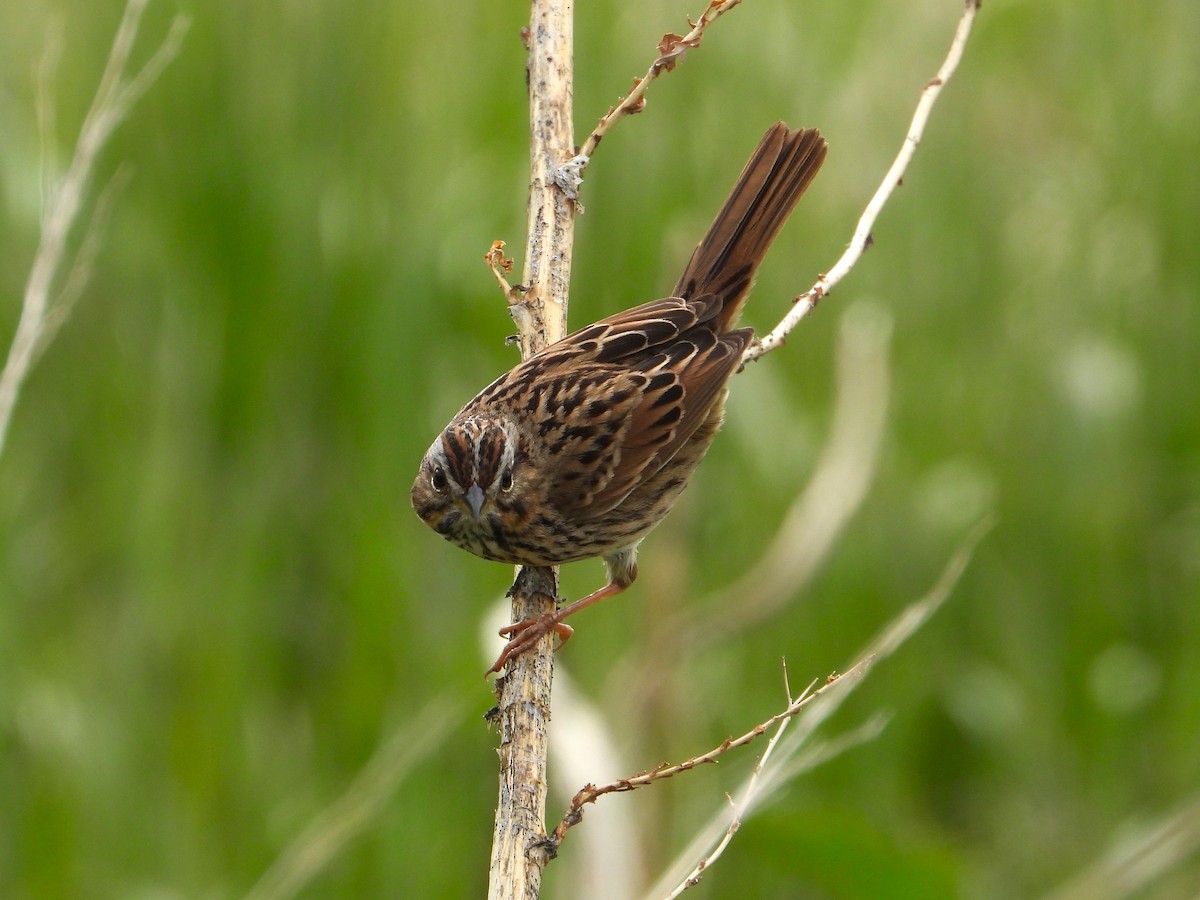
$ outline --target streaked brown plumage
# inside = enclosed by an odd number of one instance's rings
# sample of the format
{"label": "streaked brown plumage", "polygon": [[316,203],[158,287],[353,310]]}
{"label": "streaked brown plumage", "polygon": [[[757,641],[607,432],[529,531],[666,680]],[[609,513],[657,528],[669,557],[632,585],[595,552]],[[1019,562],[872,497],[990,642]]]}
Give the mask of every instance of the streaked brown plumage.
{"label": "streaked brown plumage", "polygon": [[752,329],[734,327],[760,261],[824,160],[827,145],[816,130],[791,131],[780,122],[768,129],[670,296],[621,312],[569,335],[505,373],[464,406],[427,451],[412,490],[413,507],[426,524],[456,544],[484,558],[506,563],[545,566],[602,556],[610,583],[592,594],[540,619],[517,623],[501,631],[512,638],[490,671],[496,671],[553,629],[566,638],[571,631],[561,620],[582,608],[624,590],[637,576],[637,545],[669,512],[720,429],[729,380],[752,338]]}

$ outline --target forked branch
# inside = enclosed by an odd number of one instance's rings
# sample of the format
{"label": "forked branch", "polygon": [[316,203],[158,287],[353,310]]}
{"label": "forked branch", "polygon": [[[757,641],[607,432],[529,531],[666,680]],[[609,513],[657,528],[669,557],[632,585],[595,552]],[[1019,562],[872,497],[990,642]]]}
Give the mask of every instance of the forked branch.
{"label": "forked branch", "polygon": [[647,89],[660,75],[673,70],[678,63],[684,60],[689,50],[698,48],[708,27],[722,15],[740,4],[743,0],[713,0],[697,22],[687,21],[691,27],[686,35],[670,33],[664,35],[657,46],[659,54],[649,67],[645,75],[635,79],[630,93],[624,97],[602,117],[580,147],[576,155],[562,165],[556,176],[559,185],[570,199],[577,199],[582,172],[588,164],[594,151],[616,122],[627,116],[641,112],[645,107]]}
{"label": "forked branch", "polygon": [[738,738],[729,738],[710,750],[673,765],[665,763],[651,770],[600,786],[589,784],[576,793],[566,813],[553,833],[555,846],[562,841],[569,829],[582,820],[583,808],[605,794],[628,792],[671,777],[702,765],[715,762],[725,753],[749,744],[774,726],[798,714],[818,698],[833,690],[846,679],[854,680],[860,677],[870,664],[871,659],[864,659],[845,674],[831,674],[822,686],[814,689],[815,683],[810,684],[800,696],[791,701],[784,710],[759,724]]}
{"label": "forked branch", "polygon": [[[830,675],[820,687],[810,684],[799,697],[791,699],[784,709],[736,738],[730,738],[708,751],[673,765],[664,764],[648,771],[599,786],[589,783],[577,792],[550,840],[555,851],[570,829],[582,820],[584,807],[607,794],[628,792],[716,761],[728,752],[747,745],[772,728],[808,711],[803,725],[784,749],[779,769],[767,775],[764,790],[796,774],[794,758],[798,749],[858,685],[878,661],[890,655],[920,628],[947,599],[964,572],[975,548],[995,522],[989,515],[971,529],[929,592],[911,605],[883,629],[846,673]],[[765,752],[751,777],[751,786],[756,787],[769,754]],[[735,809],[735,817],[740,818],[748,810],[748,799]],[[771,749],[778,740],[772,739]]]}
{"label": "forked branch", "polygon": [[729,810],[720,810],[701,828],[677,861],[650,891],[649,896],[675,896],[694,885],[727,845],[749,811],[762,803],[796,777],[850,747],[871,739],[881,731],[886,718],[877,714],[861,726],[824,744],[811,742],[819,727],[832,716],[875,665],[892,654],[923,626],[949,597],[966,568],[975,548],[995,522],[989,514],[970,530],[930,591],[891,621],[859,656],[859,661],[851,671],[859,673],[859,678],[838,680],[838,689],[826,691],[824,696],[811,704],[797,716],[783,721],[794,723],[786,737],[778,733],[748,779],[735,793],[737,800]]}

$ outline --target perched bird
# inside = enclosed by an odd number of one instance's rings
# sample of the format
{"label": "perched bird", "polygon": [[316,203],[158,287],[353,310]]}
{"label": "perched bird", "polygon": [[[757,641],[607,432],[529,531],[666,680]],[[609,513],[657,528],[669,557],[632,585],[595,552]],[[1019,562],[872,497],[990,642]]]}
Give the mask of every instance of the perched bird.
{"label": "perched bird", "polygon": [[483,558],[510,564],[544,566],[602,557],[609,583],[593,593],[540,618],[520,621],[500,631],[511,640],[489,672],[496,672],[552,629],[566,641],[572,630],[562,621],[579,610],[625,590],[636,579],[638,543],[667,515],[700,463],[722,423],[728,383],[752,338],[752,329],[734,327],[760,261],[826,157],[827,145],[816,129],[792,131],[780,122],[768,129],[684,271],[671,296],[623,311],[566,336],[508,371],[466,404],[428,449],[412,489],[412,506],[423,521],[445,538]]}

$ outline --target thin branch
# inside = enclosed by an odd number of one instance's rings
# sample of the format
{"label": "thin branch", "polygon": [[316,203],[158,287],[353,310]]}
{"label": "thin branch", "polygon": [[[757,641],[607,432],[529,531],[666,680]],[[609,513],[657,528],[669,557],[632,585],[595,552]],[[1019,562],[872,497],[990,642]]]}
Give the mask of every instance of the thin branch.
{"label": "thin branch", "polygon": [[[731,802],[731,819],[721,839],[666,896],[667,900],[672,900],[697,884],[730,844],[750,811],[769,791],[771,786],[761,775],[787,722],[780,724],[775,736],[756,766],[736,803]],[[877,714],[860,726],[834,740],[816,744],[784,770],[783,781],[790,780],[801,772],[810,770],[823,763],[842,755],[851,749],[874,740],[881,734],[889,717]]]}
{"label": "thin branch", "polygon": [[[672,900],[685,890],[698,883],[704,871],[720,857],[738,830],[758,790],[759,777],[791,720],[791,717],[781,720],[763,752],[756,762],[739,800],[735,802],[730,798],[732,814],[724,835],[711,852],[701,859],[679,886],[668,896],[668,900]],[[789,707],[795,703],[788,680],[785,660],[783,667],[784,673],[785,689]]]}
{"label": "thin branch", "polygon": [[519,306],[520,302],[519,288],[512,285],[508,280],[508,276],[512,269],[513,260],[505,256],[503,252],[505,242],[501,240],[495,240],[485,255],[484,259],[490,271],[496,279],[515,319],[517,314],[512,312],[512,308]]}
{"label": "thin branch", "polygon": [[796,715],[820,697],[838,689],[847,679],[853,680],[861,676],[869,665],[869,660],[864,660],[842,676],[835,673],[819,688],[813,689],[814,682],[782,711],[756,726],[736,739],[730,738],[708,751],[676,764],[662,764],[654,769],[600,786],[587,784],[575,796],[552,836],[557,846],[562,841],[569,829],[582,820],[584,806],[607,794],[628,792],[674,776],[702,765],[716,762],[725,753],[749,744],[774,726]]}
{"label": "thin branch", "polygon": [[794,298],[792,308],[776,327],[762,339],[753,341],[743,356],[743,364],[751,362],[784,344],[790,332],[851,270],[871,244],[873,227],[880,213],[899,184],[921,140],[932,109],[942,89],[956,70],[980,5],[980,0],[966,0],[963,13],[947,55],[936,75],[923,90],[901,149],[876,192],[862,214],[848,248],[827,274],[822,275],[808,291]]}
{"label": "thin branch", "polygon": [[645,95],[650,85],[663,73],[672,71],[678,63],[683,62],[689,50],[698,48],[708,27],[722,15],[740,4],[743,0],[713,0],[697,22],[687,21],[692,29],[685,35],[665,34],[658,44],[659,55],[651,64],[644,76],[635,79],[632,90],[604,115],[580,147],[576,155],[559,167],[556,178],[564,193],[573,200],[577,199],[582,173],[600,142],[621,118],[641,112],[645,107]]}
{"label": "thin branch", "polygon": [[181,14],[175,16],[170,27],[168,34],[160,46],[134,78],[130,82],[122,83],[119,91],[114,98],[120,117],[123,118],[131,107],[136,104],[157,79],[176,55],[190,26],[190,17]]}
{"label": "thin branch", "polygon": [[381,742],[369,760],[343,794],[315,816],[307,828],[284,850],[247,895],[247,900],[273,900],[295,896],[371,821],[414,767],[439,747],[444,739],[462,719],[461,704],[446,695],[432,701],[410,722],[396,729]]}
{"label": "thin branch", "polygon": [[975,547],[992,524],[990,516],[971,531],[929,594],[909,607],[887,627],[861,655],[858,662],[844,674],[833,673],[821,687],[814,689],[815,681],[783,710],[735,739],[727,739],[709,751],[673,765],[664,764],[648,771],[599,786],[587,784],[576,794],[553,835],[556,844],[560,843],[570,829],[582,820],[584,806],[607,794],[629,792],[715,761],[728,752],[748,744],[776,725],[790,719],[811,706],[816,709],[805,718],[805,725],[789,744],[787,757],[791,757],[799,747],[836,709],[879,659],[885,658],[913,634],[944,602],[961,576]]}
{"label": "thin branch", "polygon": [[[68,238],[90,184],[96,158],[115,128],[157,76],[177,53],[189,20],[184,15],[176,16],[166,39],[142,70],[130,80],[125,79],[125,70],[147,0],[130,0],[114,39],[98,89],[83,123],[68,170],[50,193],[42,222],[41,236],[26,287],[18,323],[0,379],[0,454],[4,447],[12,414],[23,384],[40,351],[46,347],[48,327],[53,328],[62,320],[49,315],[50,293],[66,258]],[[53,112],[42,108],[39,116],[44,134],[53,121]],[[67,288],[67,298],[83,289],[77,279]]]}

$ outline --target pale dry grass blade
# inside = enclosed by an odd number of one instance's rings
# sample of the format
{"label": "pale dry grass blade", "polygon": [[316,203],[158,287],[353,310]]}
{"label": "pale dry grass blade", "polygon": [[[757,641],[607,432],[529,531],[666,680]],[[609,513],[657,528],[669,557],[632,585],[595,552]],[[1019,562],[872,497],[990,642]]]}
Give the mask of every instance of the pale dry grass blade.
{"label": "pale dry grass blade", "polygon": [[[0,378],[0,455],[4,448],[13,411],[30,369],[69,310],[71,301],[82,289],[81,277],[85,277],[95,256],[98,238],[92,232],[85,238],[79,265],[75,266],[66,286],[67,305],[54,309],[53,287],[67,261],[69,237],[90,186],[96,159],[119,123],[179,51],[189,20],[184,16],[176,16],[166,38],[143,68],[131,78],[126,78],[126,66],[148,0],[129,0],[114,39],[97,91],[84,121],[68,169],[56,185],[47,188],[40,239],[25,290],[17,326]],[[43,140],[52,138],[55,118],[47,84],[53,70],[58,40],[53,34],[39,76],[38,117]],[[102,222],[108,206],[103,200],[93,223]],[[44,164],[53,164],[52,150],[43,150]]]}
{"label": "pale dry grass blade", "polygon": [[[1145,892],[1190,860],[1194,870],[1200,856],[1200,795],[1193,795],[1182,807],[1164,816],[1124,828],[1125,835],[1115,842],[1109,851],[1064,885],[1049,895],[1048,900],[1121,900],[1125,898],[1146,896]],[[1193,876],[1190,883],[1193,888],[1197,885]]]}
{"label": "pale dry grass blade", "polygon": [[462,702],[444,695],[432,701],[410,722],[396,729],[382,742],[345,792],[315,816],[302,833],[284,850],[247,895],[247,900],[281,900],[295,896],[367,826],[393,795],[401,782],[417,765],[437,749],[462,718]]}

